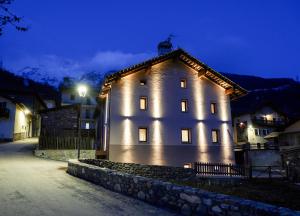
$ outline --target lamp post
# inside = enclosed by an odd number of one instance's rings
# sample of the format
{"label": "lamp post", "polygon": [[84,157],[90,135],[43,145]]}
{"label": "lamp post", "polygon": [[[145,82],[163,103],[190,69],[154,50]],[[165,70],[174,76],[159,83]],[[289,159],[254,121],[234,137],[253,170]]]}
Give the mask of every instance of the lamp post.
{"label": "lamp post", "polygon": [[80,141],[81,135],[81,115],[83,100],[87,93],[87,87],[84,85],[78,85],[77,89],[80,99],[80,106],[79,121],[78,136],[79,140],[78,145],[78,161],[80,158],[80,149],[81,139]]}

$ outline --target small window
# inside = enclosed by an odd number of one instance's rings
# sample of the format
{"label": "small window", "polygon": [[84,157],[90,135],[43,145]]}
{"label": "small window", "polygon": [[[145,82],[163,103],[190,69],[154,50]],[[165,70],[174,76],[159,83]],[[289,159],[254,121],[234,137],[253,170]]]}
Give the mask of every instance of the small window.
{"label": "small window", "polygon": [[147,108],[147,97],[140,97],[140,110],[146,110]]}
{"label": "small window", "polygon": [[266,136],[267,134],[267,129],[263,129],[263,136]]}
{"label": "small window", "polygon": [[217,108],[216,103],[211,103],[210,107],[211,111],[211,114],[215,114],[217,112]]}
{"label": "small window", "polygon": [[255,135],[258,136],[259,136],[259,129],[255,128]]}
{"label": "small window", "polygon": [[147,128],[139,128],[139,141],[142,142],[147,142],[148,135],[147,132],[148,131]]}
{"label": "small window", "polygon": [[186,88],[187,87],[187,83],[186,79],[181,79],[180,84],[181,89],[182,88]]}
{"label": "small window", "polygon": [[90,123],[88,122],[86,122],[85,127],[85,129],[90,129]]}
{"label": "small window", "polygon": [[141,86],[145,86],[146,84],[146,80],[140,80],[140,84]]}
{"label": "small window", "polygon": [[90,110],[88,109],[86,109],[86,119],[89,119],[91,115],[90,114]]}
{"label": "small window", "polygon": [[75,95],[73,94],[70,95],[70,100],[75,100]]}
{"label": "small window", "polygon": [[181,137],[182,143],[191,143],[191,130],[189,129],[181,129]]}
{"label": "small window", "polygon": [[181,103],[181,111],[183,112],[187,112],[188,108],[188,104],[187,100],[182,100]]}
{"label": "small window", "polygon": [[215,143],[219,143],[219,130],[215,129],[213,129],[212,132],[212,142]]}
{"label": "small window", "polygon": [[7,105],[7,103],[5,102],[0,102],[0,108],[5,109]]}
{"label": "small window", "polygon": [[91,99],[88,97],[87,96],[86,103],[87,105],[91,105]]}

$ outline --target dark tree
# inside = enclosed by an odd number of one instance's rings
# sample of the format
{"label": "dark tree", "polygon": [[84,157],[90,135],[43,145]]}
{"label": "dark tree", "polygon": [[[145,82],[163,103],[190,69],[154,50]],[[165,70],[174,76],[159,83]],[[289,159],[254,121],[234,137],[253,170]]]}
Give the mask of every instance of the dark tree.
{"label": "dark tree", "polygon": [[11,25],[17,30],[20,31],[27,31],[28,28],[22,25],[21,26],[21,22],[22,18],[16,15],[10,11],[8,7],[12,2],[14,0],[0,0],[0,37],[3,33],[3,30],[5,26],[10,24]]}

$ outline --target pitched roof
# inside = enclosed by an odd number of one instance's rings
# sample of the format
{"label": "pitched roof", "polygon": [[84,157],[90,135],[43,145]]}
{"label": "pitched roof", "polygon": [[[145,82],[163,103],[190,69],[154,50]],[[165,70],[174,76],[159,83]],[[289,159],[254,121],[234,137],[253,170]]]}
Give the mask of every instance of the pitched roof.
{"label": "pitched roof", "polygon": [[111,82],[116,80],[120,78],[136,72],[148,67],[165,61],[170,59],[175,58],[197,71],[200,74],[204,76],[208,79],[224,88],[226,90],[232,90],[232,91],[230,96],[232,100],[247,94],[247,90],[246,90],[226,77],[216,71],[200,61],[192,56],[182,49],[177,49],[164,55],[158,56],[135,65],[129,67],[107,76],[105,80],[103,90],[107,89]]}

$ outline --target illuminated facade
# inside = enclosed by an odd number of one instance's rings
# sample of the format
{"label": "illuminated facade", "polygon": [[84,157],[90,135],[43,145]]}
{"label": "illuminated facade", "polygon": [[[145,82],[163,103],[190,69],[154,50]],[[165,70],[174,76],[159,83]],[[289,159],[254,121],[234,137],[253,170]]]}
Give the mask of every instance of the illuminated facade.
{"label": "illuminated facade", "polygon": [[0,141],[10,141],[23,139],[32,136],[32,116],[31,112],[25,105],[5,96],[0,96]]}
{"label": "illuminated facade", "polygon": [[233,137],[231,117],[230,100],[244,95],[247,91],[191,56],[181,49],[179,49],[126,69],[107,77],[103,86],[100,96],[102,114],[99,118],[101,145],[102,150],[107,151],[109,160],[115,161],[147,164],[181,166],[185,164],[197,161],[206,162],[215,162],[234,163],[233,146]]}
{"label": "illuminated facade", "polygon": [[241,114],[238,116],[234,117],[234,125],[235,143],[240,144],[250,143],[251,144],[263,144],[268,142],[268,140],[264,138],[271,133],[280,129],[283,129],[287,122],[285,115],[280,112],[276,111],[272,106],[267,105],[259,107],[254,111],[247,113]]}

